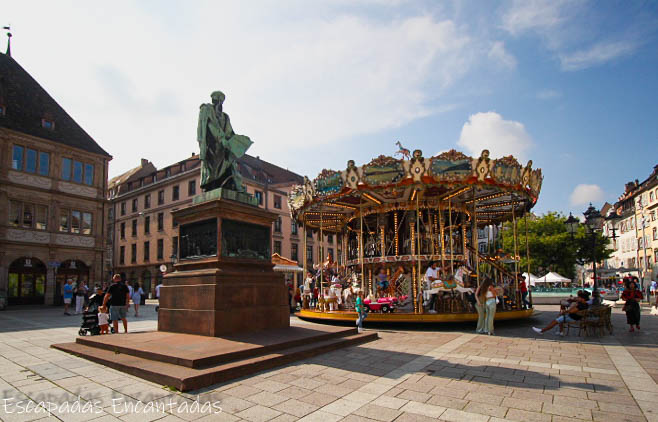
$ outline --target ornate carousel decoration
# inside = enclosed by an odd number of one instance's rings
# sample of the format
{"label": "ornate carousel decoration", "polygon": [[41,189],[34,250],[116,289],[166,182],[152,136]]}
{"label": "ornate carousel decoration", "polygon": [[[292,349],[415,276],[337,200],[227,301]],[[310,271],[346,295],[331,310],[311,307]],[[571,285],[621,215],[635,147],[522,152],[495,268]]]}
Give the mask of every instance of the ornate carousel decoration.
{"label": "ornate carousel decoration", "polygon": [[[306,236],[304,236],[304,271],[313,274],[302,287],[304,302],[300,316],[312,318],[352,319],[354,296],[359,290],[365,293],[367,306],[381,312],[383,320],[434,320],[442,315],[461,315],[463,321],[476,318],[468,297],[485,276],[494,279],[504,298],[501,311],[527,315],[529,311],[523,310],[518,289],[518,260],[503,263],[495,249],[496,245],[478,247],[478,234],[486,227],[496,227],[505,222],[513,222],[515,243],[518,249],[516,222],[530,211],[538,199],[543,177],[540,169],[533,169],[531,160],[524,168],[512,155],[493,160],[486,149],[475,159],[453,149],[433,157],[424,157],[421,149],[410,152],[398,142],[400,159],[382,155],[359,167],[351,159],[343,171],[324,170],[312,181],[305,177],[304,184],[293,189],[288,200],[293,218],[306,229],[336,236],[336,257],[323,253],[322,261],[312,265],[306,258]],[[424,275],[433,262],[437,264],[439,280],[428,280]]]}

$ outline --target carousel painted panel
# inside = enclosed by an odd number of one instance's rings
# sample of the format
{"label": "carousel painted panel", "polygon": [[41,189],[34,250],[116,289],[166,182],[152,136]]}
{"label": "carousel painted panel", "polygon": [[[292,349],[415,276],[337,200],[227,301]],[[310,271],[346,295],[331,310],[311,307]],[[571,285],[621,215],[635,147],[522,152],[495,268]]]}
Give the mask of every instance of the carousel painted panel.
{"label": "carousel painted panel", "polygon": [[315,180],[315,193],[320,196],[327,196],[338,193],[342,190],[343,186],[343,181],[340,172],[324,169],[320,174]]}
{"label": "carousel painted panel", "polygon": [[472,174],[472,158],[454,150],[452,150],[431,159],[430,170],[436,181],[458,181],[468,179]]}
{"label": "carousel painted panel", "polygon": [[404,169],[401,161],[391,157],[383,156],[383,155],[373,160],[368,164],[363,166],[363,181],[370,186],[378,186],[392,184],[396,183],[403,179],[404,175]]}

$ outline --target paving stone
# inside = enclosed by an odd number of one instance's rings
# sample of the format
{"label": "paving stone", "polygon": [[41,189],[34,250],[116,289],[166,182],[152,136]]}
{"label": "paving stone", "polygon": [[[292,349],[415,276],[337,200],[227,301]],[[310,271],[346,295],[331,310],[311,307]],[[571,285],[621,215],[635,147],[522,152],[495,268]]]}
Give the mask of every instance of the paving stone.
{"label": "paving stone", "polygon": [[298,399],[299,401],[320,407],[322,407],[338,399],[338,397],[330,395],[315,392],[299,398]]}
{"label": "paving stone", "polygon": [[412,413],[408,413],[404,412],[394,421],[397,422],[435,422],[436,418],[426,416],[418,414]]}
{"label": "paving stone", "polygon": [[552,418],[550,414],[546,414],[537,412],[519,409],[510,408],[507,414],[505,419],[510,420],[522,422],[550,422]]}
{"label": "paving stone", "polygon": [[453,422],[486,422],[489,420],[489,416],[476,413],[472,413],[464,411],[453,409],[448,409],[438,418],[441,420]]}
{"label": "paving stone", "polygon": [[281,414],[281,412],[272,409],[264,406],[259,405],[255,405],[234,415],[252,422],[263,422],[268,421]]}
{"label": "paving stone", "polygon": [[525,398],[521,399],[512,397],[505,397],[503,400],[501,405],[505,407],[528,411],[537,412],[541,412],[543,401],[536,400],[529,398]]}
{"label": "paving stone", "polygon": [[367,404],[362,407],[356,410],[353,414],[360,416],[384,422],[390,422],[396,419],[401,413],[400,411],[387,407],[380,406],[373,404]]}
{"label": "paving stone", "polygon": [[355,411],[359,408],[363,406],[363,403],[359,403],[343,399],[339,399],[319,409],[324,412],[342,416],[346,416]]}
{"label": "paving stone", "polygon": [[504,417],[507,412],[508,408],[485,403],[474,402],[470,402],[465,406],[464,411],[473,413],[477,413],[490,416]]}
{"label": "paving stone", "polygon": [[282,402],[283,402],[289,399],[284,396],[269,392],[270,391],[263,391],[247,398],[251,402],[265,406],[273,406]]}
{"label": "paving stone", "polygon": [[431,398],[432,396],[431,394],[418,392],[409,390],[404,390],[404,391],[396,396],[399,398],[418,402],[425,402]]}
{"label": "paving stone", "polygon": [[432,405],[414,401],[410,401],[399,409],[403,412],[413,413],[429,417],[436,418],[440,417],[443,412],[446,411],[446,407]]}
{"label": "paving stone", "polygon": [[576,407],[566,406],[562,405],[560,406],[553,404],[544,404],[543,408],[543,412],[549,414],[568,417],[575,418],[590,420],[592,418],[590,409],[583,409]]}
{"label": "paving stone", "polygon": [[441,406],[454,409],[461,410],[465,407],[468,402],[469,401],[442,395],[434,395],[426,402],[429,404]]}

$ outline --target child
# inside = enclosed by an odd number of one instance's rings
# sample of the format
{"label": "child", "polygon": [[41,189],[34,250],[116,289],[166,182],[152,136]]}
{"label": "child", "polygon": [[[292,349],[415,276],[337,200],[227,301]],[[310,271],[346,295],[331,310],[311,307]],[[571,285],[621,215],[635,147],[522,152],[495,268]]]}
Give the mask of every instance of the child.
{"label": "child", "polygon": [[108,310],[106,306],[102,306],[99,310],[98,317],[98,321],[100,328],[100,334],[109,334],[109,317]]}
{"label": "child", "polygon": [[363,291],[359,291],[357,295],[355,309],[358,314],[358,318],[356,324],[358,327],[358,331],[360,334],[363,330],[363,321],[367,316],[364,305],[363,298]]}

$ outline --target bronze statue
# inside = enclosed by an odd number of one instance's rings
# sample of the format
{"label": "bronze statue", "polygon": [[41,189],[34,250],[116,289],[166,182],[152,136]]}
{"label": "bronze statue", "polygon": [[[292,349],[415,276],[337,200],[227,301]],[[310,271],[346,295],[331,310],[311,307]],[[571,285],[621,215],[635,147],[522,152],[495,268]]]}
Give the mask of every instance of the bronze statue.
{"label": "bronze statue", "polygon": [[221,110],[225,97],[222,92],[216,91],[211,94],[212,104],[201,104],[199,113],[197,137],[200,149],[200,158],[202,163],[201,172],[201,188],[206,191],[222,187],[240,192],[245,192],[237,160],[243,156],[252,143],[248,136],[235,134],[230,123],[229,116]]}

